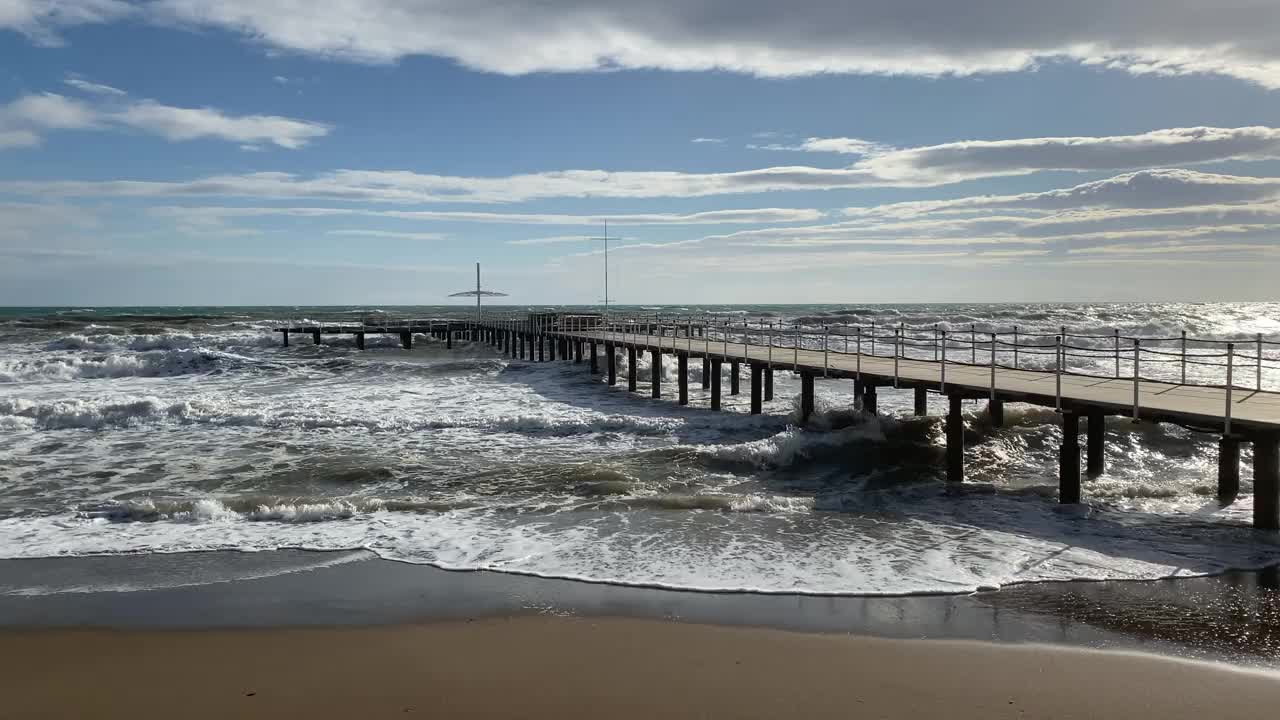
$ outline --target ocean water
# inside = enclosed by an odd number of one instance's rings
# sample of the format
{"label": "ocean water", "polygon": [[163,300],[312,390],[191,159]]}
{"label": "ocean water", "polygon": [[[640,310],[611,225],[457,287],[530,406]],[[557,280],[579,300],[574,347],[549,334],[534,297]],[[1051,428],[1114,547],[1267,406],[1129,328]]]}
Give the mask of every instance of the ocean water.
{"label": "ocean water", "polygon": [[[943,483],[942,401],[931,396],[931,417],[911,417],[911,391],[880,390],[880,417],[854,412],[852,382],[817,379],[818,414],[802,428],[796,411],[799,379],[779,369],[775,397],[760,416],[748,415],[748,383],[716,413],[698,382],[700,363],[691,363],[690,407],[675,404],[674,362],[664,365],[663,402],[648,398],[648,362],[640,361],[640,393],[609,387],[582,363],[510,361],[488,346],[459,342],[452,351],[422,335],[408,352],[392,337],[371,336],[363,352],[348,338],[328,337],[318,348],[305,339],[285,349],[268,329],[280,318],[359,318],[367,308],[0,308],[0,558],[209,550],[366,549],[386,558],[456,569],[483,569],[614,583],[721,591],[823,594],[959,593],[1023,582],[1086,579],[1154,579],[1263,567],[1280,562],[1280,539],[1250,528],[1250,455],[1244,450],[1241,499],[1224,507],[1215,500],[1216,437],[1180,427],[1111,419],[1107,431],[1107,474],[1085,481],[1083,506],[1056,504],[1058,417],[1049,409],[1009,404],[1004,428],[992,429],[982,403],[966,404],[967,484],[953,489]],[[1280,334],[1280,304],[801,306],[670,308],[684,313],[708,310],[814,325],[844,322],[991,328],[1018,324],[1023,332],[1055,333],[1060,325],[1133,335],[1238,338]],[[468,308],[386,308],[404,315],[470,317]],[[100,588],[138,587],[122,581]]]}

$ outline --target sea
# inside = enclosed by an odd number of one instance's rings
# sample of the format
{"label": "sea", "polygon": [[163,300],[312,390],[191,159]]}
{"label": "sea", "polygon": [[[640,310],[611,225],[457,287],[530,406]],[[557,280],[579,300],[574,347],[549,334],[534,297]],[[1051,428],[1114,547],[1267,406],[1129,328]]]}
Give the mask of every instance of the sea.
{"label": "sea", "polygon": [[[944,483],[943,401],[931,395],[929,417],[914,417],[910,390],[880,389],[878,417],[856,411],[852,381],[818,378],[816,414],[804,423],[798,413],[799,380],[783,365],[775,370],[775,396],[760,415],[749,415],[749,379],[714,412],[700,383],[701,363],[691,363],[690,405],[676,404],[675,363],[664,364],[663,400],[648,397],[649,363],[639,359],[640,393],[610,386],[583,363],[514,361],[488,345],[459,341],[451,349],[423,334],[405,351],[396,336],[370,336],[363,352],[351,337],[327,336],[317,347],[304,335],[285,348],[272,327],[302,319],[352,322],[381,312],[396,317],[471,318],[474,308],[424,307],[200,307],[0,308],[0,558],[308,549],[295,564],[265,563],[263,573],[291,572],[368,556],[457,570],[487,570],[602,583],[707,591],[836,595],[945,594],[1045,581],[1159,579],[1268,567],[1280,562],[1280,539],[1251,528],[1250,453],[1244,445],[1241,498],[1225,506],[1216,499],[1217,436],[1179,426],[1112,418],[1106,427],[1106,474],[1083,482],[1084,504],[1065,506],[1056,502],[1060,421],[1051,408],[1008,404],[1003,428],[993,428],[982,402],[966,403],[966,483],[960,488]],[[703,314],[814,328],[839,324],[994,330],[1018,325],[1022,333],[1051,335],[1067,325],[1082,333],[1234,339],[1280,336],[1280,303],[1150,304],[786,305],[615,308],[616,312]],[[223,580],[211,569],[209,577],[86,578],[45,584],[0,580],[0,593],[30,594],[133,590]],[[575,308],[504,307],[487,313],[545,312]]]}

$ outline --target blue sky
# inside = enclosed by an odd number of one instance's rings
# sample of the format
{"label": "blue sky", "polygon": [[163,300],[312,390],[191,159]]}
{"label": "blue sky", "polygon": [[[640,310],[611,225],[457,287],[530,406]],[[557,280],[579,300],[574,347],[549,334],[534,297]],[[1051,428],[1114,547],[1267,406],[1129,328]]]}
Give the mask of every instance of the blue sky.
{"label": "blue sky", "polygon": [[959,12],[948,3],[803,0],[782,8],[765,2],[538,3],[436,2],[309,3],[301,15],[288,0],[60,0],[6,0],[0,11],[0,304],[432,304],[469,285],[472,262],[484,263],[487,283],[522,303],[591,303],[601,299],[600,225],[610,219],[612,299],[625,303],[1275,299],[1280,256],[1280,55],[1271,39],[1280,28],[1280,8],[1257,0],[1169,7],[1155,0],[1079,3],[1069,15],[1047,0],[993,2]]}

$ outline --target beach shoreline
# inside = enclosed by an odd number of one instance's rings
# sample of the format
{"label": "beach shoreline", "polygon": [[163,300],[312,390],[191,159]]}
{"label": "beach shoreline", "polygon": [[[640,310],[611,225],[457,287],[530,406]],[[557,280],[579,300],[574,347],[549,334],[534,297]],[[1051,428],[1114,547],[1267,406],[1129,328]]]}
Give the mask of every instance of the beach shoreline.
{"label": "beach shoreline", "polygon": [[[629,619],[529,616],[372,627],[191,630],[30,629],[2,631],[0,671],[12,688],[0,717],[165,718],[180,710],[183,717],[382,717],[426,714],[435,717],[812,717],[1095,718],[1099,717],[1224,718],[1260,717],[1280,703],[1280,685],[1275,674],[1142,654],[966,641],[905,640]],[[131,686],[139,693],[128,700],[122,693]]]}
{"label": "beach shoreline", "polygon": [[222,630],[402,626],[538,616],[595,619],[671,620],[676,623],[900,639],[926,639],[1048,645],[1141,652],[1254,667],[1275,667],[1280,659],[1280,583],[1275,570],[1163,581],[1040,583],[970,594],[887,596],[824,596],[693,592],[589,583],[486,571],[456,571],[383,560],[367,552],[281,551],[253,553],[221,552],[95,556],[0,561],[0,628],[25,631],[93,628],[120,631]]}

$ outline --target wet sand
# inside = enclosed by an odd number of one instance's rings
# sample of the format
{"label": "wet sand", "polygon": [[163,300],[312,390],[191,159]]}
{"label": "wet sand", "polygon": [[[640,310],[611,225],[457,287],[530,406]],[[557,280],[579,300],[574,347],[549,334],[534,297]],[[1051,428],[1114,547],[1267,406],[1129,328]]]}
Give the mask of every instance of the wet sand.
{"label": "wet sand", "polygon": [[1028,645],[887,639],[686,624],[654,620],[541,617],[374,627],[216,630],[11,630],[0,633],[0,673],[7,687],[0,717],[28,718],[271,717],[342,718],[395,716],[573,718],[731,717],[1018,718],[1255,718],[1270,715],[1280,703],[1280,681],[1276,676],[1219,665],[1141,655]]}

